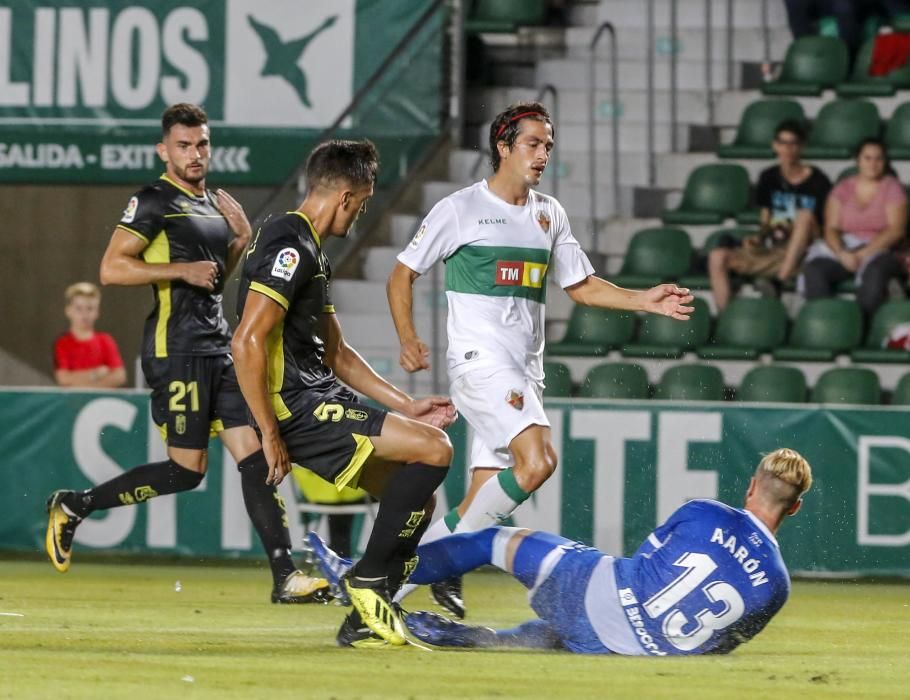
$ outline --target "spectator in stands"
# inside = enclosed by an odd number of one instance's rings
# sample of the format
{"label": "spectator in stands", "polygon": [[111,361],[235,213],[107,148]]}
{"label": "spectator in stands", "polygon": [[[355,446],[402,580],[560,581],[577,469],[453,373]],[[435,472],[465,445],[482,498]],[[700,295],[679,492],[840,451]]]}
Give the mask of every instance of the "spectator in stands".
{"label": "spectator in stands", "polygon": [[110,335],[94,331],[99,314],[101,294],[97,286],[88,282],[79,282],[68,287],[65,291],[65,314],[70,324],[70,330],[57,338],[54,348],[55,379],[60,386],[71,387],[114,388],[123,386],[127,379],[122,359],[115,341]]}
{"label": "spectator in stands", "polygon": [[833,296],[839,283],[854,277],[857,285],[856,299],[869,319],[886,298],[891,279],[906,281],[906,269],[894,250],[906,236],[907,214],[907,197],[900,182],[892,173],[884,144],[879,139],[867,139],[858,146],[856,158],[859,173],[843,180],[834,187],[827,201],[825,216],[824,239],[817,242],[810,249],[804,269],[804,292],[808,300]]}
{"label": "spectator in stands", "polygon": [[788,22],[794,39],[818,33],[818,21],[829,16],[836,21],[838,35],[849,47],[851,56],[855,55],[862,38],[862,24],[865,8],[863,3],[856,0],[784,0],[788,17]]}
{"label": "spectator in stands", "polygon": [[758,286],[773,286],[778,292],[781,284],[795,278],[801,261],[812,240],[820,234],[825,202],[832,186],[825,174],[801,160],[801,149],[805,139],[805,131],[799,122],[790,120],[779,124],[772,145],[778,164],[762,171],[757,184],[757,201],[760,208],[760,232],[746,238],[739,247],[731,235],[708,255],[708,268],[715,302],[719,311],[725,308],[731,296],[730,272],[756,277]]}

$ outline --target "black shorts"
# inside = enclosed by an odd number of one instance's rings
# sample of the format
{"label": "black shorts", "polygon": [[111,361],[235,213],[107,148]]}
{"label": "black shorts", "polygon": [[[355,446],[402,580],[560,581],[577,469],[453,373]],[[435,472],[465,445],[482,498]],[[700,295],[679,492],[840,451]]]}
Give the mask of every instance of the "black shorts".
{"label": "black shorts", "polygon": [[280,434],[287,447],[291,462],[309,469],[327,481],[334,483],[339,491],[345,486],[357,487],[362,467],[373,452],[373,446],[368,437],[380,435],[388,412],[359,402],[354,394],[344,386],[338,384],[320,397],[306,391],[280,394],[291,416],[279,421]]}
{"label": "black shorts", "polygon": [[142,366],[146,380],[152,390],[151,398],[152,416],[169,446],[191,449],[206,449],[210,438],[225,429],[249,425],[249,413],[237,381],[232,359],[227,354],[212,356],[172,356],[165,358],[142,358]]}

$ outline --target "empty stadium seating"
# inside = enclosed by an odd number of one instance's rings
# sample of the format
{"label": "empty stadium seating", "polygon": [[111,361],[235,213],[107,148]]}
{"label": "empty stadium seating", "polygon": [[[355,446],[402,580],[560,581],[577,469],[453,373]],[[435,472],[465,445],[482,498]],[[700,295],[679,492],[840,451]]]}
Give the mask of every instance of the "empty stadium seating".
{"label": "empty stadium seating", "polygon": [[778,79],[763,86],[761,91],[768,95],[784,95],[819,96],[824,89],[834,87],[844,81],[848,73],[849,57],[847,48],[843,41],[835,37],[809,36],[795,40],[789,47]]}
{"label": "empty stadium seating", "polygon": [[649,391],[647,374],[640,365],[631,363],[605,363],[594,367],[590,369],[580,387],[579,396],[586,398],[623,399],[647,399]]}

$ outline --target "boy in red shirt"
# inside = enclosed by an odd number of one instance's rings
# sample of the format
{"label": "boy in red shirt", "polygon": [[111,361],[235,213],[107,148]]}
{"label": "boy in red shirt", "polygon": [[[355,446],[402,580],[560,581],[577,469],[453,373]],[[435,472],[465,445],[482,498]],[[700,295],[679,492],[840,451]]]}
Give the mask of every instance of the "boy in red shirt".
{"label": "boy in red shirt", "polygon": [[70,323],[70,330],[57,338],[54,348],[55,379],[60,386],[71,387],[114,388],[122,386],[126,383],[126,373],[116,342],[109,334],[96,332],[94,326],[98,318],[101,294],[97,286],[87,281],[70,285],[65,292],[65,313]]}

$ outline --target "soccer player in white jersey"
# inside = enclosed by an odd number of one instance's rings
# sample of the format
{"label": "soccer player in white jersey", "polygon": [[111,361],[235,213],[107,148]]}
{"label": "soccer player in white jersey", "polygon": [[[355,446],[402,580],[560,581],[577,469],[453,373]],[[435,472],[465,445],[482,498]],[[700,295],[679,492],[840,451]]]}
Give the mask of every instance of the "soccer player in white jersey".
{"label": "soccer player in white jersey", "polygon": [[491,564],[509,572],[528,589],[529,603],[540,618],[502,631],[458,623],[435,613],[417,612],[406,615],[407,628],[420,640],[445,647],[512,647],[562,649],[576,653],[666,656],[727,653],[757,635],[784,605],[790,593],[790,579],[775,536],[785,518],[796,513],[813,481],[810,465],[797,451],[781,448],[763,457],[748,487],[743,510],[711,500],[693,500],[680,507],[628,558],[615,557],[555,535],[508,527],[492,527],[478,532],[457,534],[418,548],[419,563],[411,578],[418,583],[429,583]]}
{"label": "soccer player in white jersey", "polygon": [[[535,191],[548,162],[554,142],[554,129],[546,108],[538,102],[511,105],[494,119],[490,129],[492,176],[443,199],[433,207],[391,273],[387,288],[390,307],[401,344],[400,363],[409,373],[428,368],[428,347],[416,333],[412,312],[413,282],[439,261],[446,261],[445,285],[449,311],[447,360],[452,401],[474,430],[470,454],[472,474],[467,494],[461,504],[431,526],[421,542],[425,544],[455,532],[474,531],[501,522],[549,478],[557,466],[548,420],[542,405],[545,295],[548,280],[554,280],[576,303],[597,307],[657,313],[685,322],[692,310],[689,291],[667,283],[645,291],[626,290],[596,276],[591,263],[572,234],[565,210],[556,199]],[[465,615],[458,580],[434,586],[433,595],[440,604],[458,617]]]}

